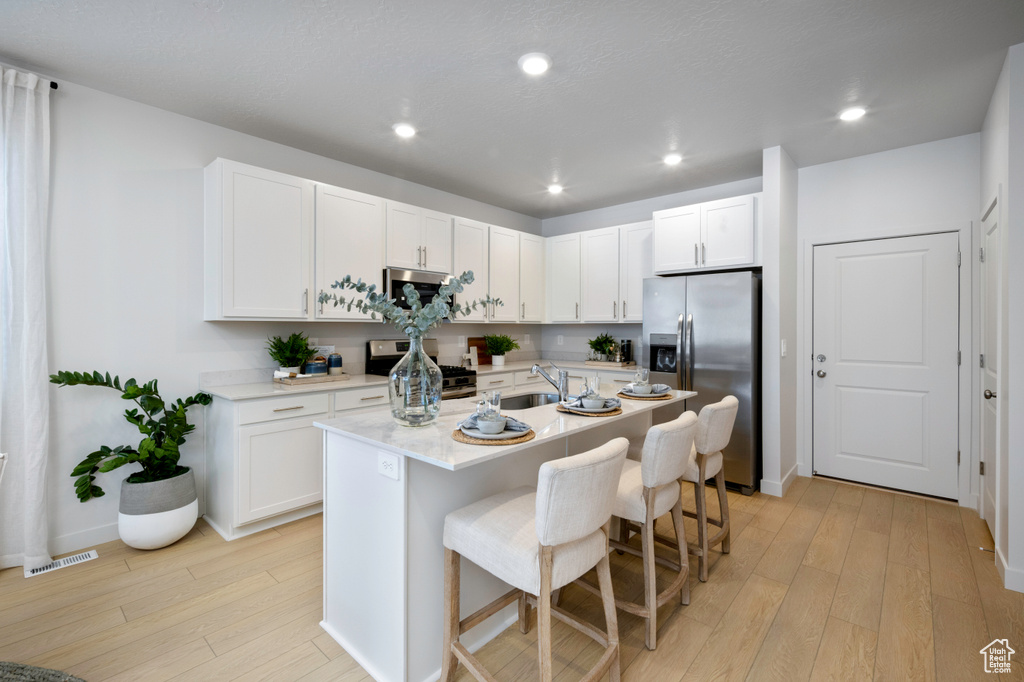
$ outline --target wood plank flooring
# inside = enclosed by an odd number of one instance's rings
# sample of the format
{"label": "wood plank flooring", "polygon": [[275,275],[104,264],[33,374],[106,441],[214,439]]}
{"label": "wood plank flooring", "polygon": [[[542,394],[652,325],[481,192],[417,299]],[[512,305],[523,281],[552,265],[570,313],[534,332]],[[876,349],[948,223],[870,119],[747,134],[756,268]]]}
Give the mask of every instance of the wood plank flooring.
{"label": "wood plank flooring", "polygon": [[[1007,638],[1019,652],[1024,644],[1024,595],[1002,589],[993,560],[991,536],[976,513],[949,504],[824,480],[800,478],[782,498],[729,495],[733,527],[732,553],[712,552],[709,582],[696,581],[696,560],[691,561],[691,605],[666,604],[659,612],[658,650],[645,650],[642,619],[619,612],[623,681],[744,680],[1024,680],[1024,653],[1013,658],[1013,675],[985,675],[979,650],[995,638]],[[335,680],[350,682],[372,679],[319,626],[322,604],[322,535],[320,515],[227,543],[201,520],[186,538],[165,549],[144,553],[115,542],[98,547],[100,559],[24,580],[21,568],[0,571],[0,659],[64,670],[90,681]],[[500,681],[537,679],[536,627],[523,636],[514,625],[476,654]],[[596,661],[601,649],[587,638],[556,621],[553,630],[555,680],[575,680]],[[642,593],[642,570],[638,558],[612,553],[615,591],[637,601]],[[562,605],[603,628],[600,601],[570,585],[563,593]],[[672,536],[671,521],[667,516],[656,524],[659,535]],[[686,520],[688,538],[697,537],[692,520]],[[714,488],[708,488],[709,504],[718,505]],[[692,489],[684,489],[686,504],[692,506]],[[659,567],[661,586],[670,577]],[[461,667],[459,682],[472,679]]]}

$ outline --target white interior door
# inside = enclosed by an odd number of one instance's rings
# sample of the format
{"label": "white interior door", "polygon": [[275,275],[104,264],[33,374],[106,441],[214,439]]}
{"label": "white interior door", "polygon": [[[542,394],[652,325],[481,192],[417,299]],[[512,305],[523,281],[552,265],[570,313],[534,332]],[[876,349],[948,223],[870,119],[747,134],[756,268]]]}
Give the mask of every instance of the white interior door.
{"label": "white interior door", "polygon": [[999,328],[1000,292],[1001,233],[998,206],[992,206],[982,222],[981,242],[983,258],[981,264],[981,349],[983,364],[981,371],[980,422],[980,457],[986,471],[981,479],[982,514],[993,537],[997,537],[995,525],[997,466],[997,390],[999,383],[999,366],[997,350]]}
{"label": "white interior door", "polygon": [[954,499],[958,492],[958,235],[948,233],[820,246],[814,248],[813,361],[813,464],[818,474]]}

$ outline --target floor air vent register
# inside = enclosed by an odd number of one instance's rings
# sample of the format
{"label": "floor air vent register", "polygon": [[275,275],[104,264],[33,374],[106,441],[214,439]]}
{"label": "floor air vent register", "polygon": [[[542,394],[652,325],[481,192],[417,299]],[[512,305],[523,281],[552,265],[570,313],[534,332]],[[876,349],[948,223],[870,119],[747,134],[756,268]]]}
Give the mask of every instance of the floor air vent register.
{"label": "floor air vent register", "polygon": [[40,567],[32,569],[25,570],[26,577],[30,577],[52,571],[72,565],[98,558],[98,554],[94,549],[90,551],[62,558]]}

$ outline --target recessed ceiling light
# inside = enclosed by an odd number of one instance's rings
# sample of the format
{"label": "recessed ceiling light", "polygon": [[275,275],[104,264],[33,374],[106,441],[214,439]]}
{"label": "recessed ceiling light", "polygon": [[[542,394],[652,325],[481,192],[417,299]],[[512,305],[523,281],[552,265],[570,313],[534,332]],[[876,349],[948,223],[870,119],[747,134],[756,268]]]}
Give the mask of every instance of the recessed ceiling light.
{"label": "recessed ceiling light", "polygon": [[416,129],[411,125],[404,123],[400,123],[393,126],[394,133],[403,138],[412,138],[416,133]]}
{"label": "recessed ceiling light", "polygon": [[530,75],[540,75],[546,72],[550,67],[551,62],[549,57],[542,53],[530,53],[522,56],[518,61],[519,67],[526,73]]}
{"label": "recessed ceiling light", "polygon": [[563,187],[558,184],[553,184],[548,186],[548,192],[552,194],[559,194],[563,191]]}
{"label": "recessed ceiling light", "polygon": [[682,156],[677,153],[670,153],[663,158],[663,160],[666,165],[673,166],[678,165],[682,160]]}
{"label": "recessed ceiling light", "polygon": [[854,107],[845,110],[840,114],[839,118],[844,121],[854,121],[861,118],[866,114],[866,110],[861,107]]}

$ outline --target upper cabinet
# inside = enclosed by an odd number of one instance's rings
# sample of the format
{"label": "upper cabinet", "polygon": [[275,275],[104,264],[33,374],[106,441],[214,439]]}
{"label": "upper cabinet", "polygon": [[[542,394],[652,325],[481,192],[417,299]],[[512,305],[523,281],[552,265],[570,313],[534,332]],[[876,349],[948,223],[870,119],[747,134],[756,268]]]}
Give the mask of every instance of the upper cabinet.
{"label": "upper cabinet", "polygon": [[526,233],[519,233],[519,279],[520,309],[519,322],[542,322],[544,318],[545,306],[545,241],[543,237]]}
{"label": "upper cabinet", "polygon": [[319,303],[319,294],[326,292],[339,294],[349,298],[362,296],[351,290],[342,291],[330,288],[332,284],[350,274],[353,281],[361,279],[368,284],[375,284],[380,291],[383,287],[384,220],[384,199],[344,189],[325,185],[316,185],[315,249],[315,295],[313,299],[316,319],[369,320],[369,315],[353,309],[349,312],[346,306]]}
{"label": "upper cabinet", "polygon": [[519,232],[514,230],[491,225],[489,229],[489,293],[492,298],[500,299],[504,305],[491,307],[489,320],[501,322],[517,322],[520,315],[519,296]]}
{"label": "upper cabinet", "polygon": [[619,295],[620,301],[619,322],[643,322],[643,279],[653,276],[653,226],[651,220],[619,227]]}
{"label": "upper cabinet", "polygon": [[311,181],[218,158],[205,169],[205,294],[204,319],[309,319],[313,304],[311,286],[311,246],[314,216],[314,185]]}
{"label": "upper cabinet", "polygon": [[744,196],[654,212],[654,233],[653,254],[655,274],[668,274],[699,269],[718,269],[756,265],[757,213],[757,194]]}
{"label": "upper cabinet", "polygon": [[581,263],[580,256],[581,232],[547,238],[547,290],[551,322],[580,322],[580,305]]}
{"label": "upper cabinet", "polygon": [[[474,283],[465,286],[464,292],[457,296],[456,302],[468,302],[487,297],[489,282],[489,274],[488,267],[489,251],[488,226],[484,223],[462,218],[455,218],[453,229],[454,248],[453,253],[453,273],[458,276],[467,271],[472,271],[474,275]],[[469,321],[482,322],[488,319],[487,305],[474,310],[469,316],[456,318],[460,321]]]}
{"label": "upper cabinet", "polygon": [[448,274],[452,273],[452,217],[449,215],[397,202],[388,201],[386,212],[386,263],[388,267],[428,271]]}
{"label": "upper cabinet", "polygon": [[581,233],[582,291],[582,322],[618,322],[619,315],[619,229],[614,227],[585,232]]}

